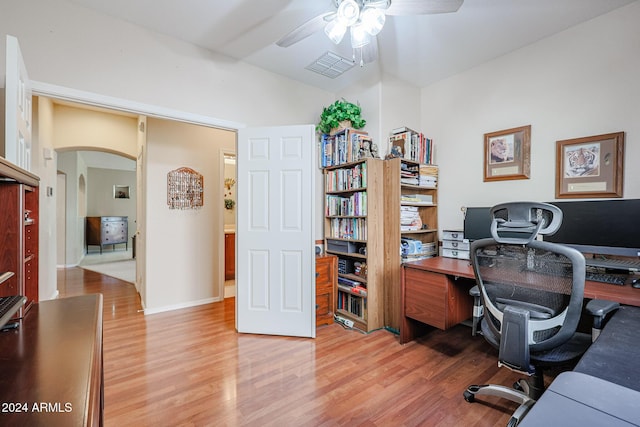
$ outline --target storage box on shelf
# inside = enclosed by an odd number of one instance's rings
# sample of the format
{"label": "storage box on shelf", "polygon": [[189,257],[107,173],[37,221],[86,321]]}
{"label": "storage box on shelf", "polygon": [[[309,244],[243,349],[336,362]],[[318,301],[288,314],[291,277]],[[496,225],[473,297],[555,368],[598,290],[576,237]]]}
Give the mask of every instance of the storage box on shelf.
{"label": "storage box on shelf", "polygon": [[468,240],[464,239],[463,231],[457,230],[443,230],[442,251],[442,256],[452,258],[465,259],[469,259],[469,250],[470,246]]}
{"label": "storage box on shelf", "polygon": [[384,216],[387,209],[384,190],[385,182],[384,178],[385,162],[379,159],[368,158],[362,160],[331,166],[324,169],[325,187],[325,240],[326,252],[338,256],[338,279],[335,310],[337,315],[353,322],[355,327],[367,332],[384,326],[384,312],[385,242]]}

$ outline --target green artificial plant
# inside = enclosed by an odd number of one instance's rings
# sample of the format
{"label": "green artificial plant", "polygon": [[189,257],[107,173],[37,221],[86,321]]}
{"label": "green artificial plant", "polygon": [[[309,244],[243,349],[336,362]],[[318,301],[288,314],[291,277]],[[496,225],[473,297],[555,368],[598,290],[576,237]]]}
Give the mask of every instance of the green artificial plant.
{"label": "green artificial plant", "polygon": [[341,122],[346,121],[351,121],[351,126],[356,129],[364,128],[366,121],[361,116],[361,110],[360,106],[342,99],[336,101],[328,107],[323,108],[323,109],[318,126],[319,131],[326,134],[330,133],[331,129],[339,127]]}

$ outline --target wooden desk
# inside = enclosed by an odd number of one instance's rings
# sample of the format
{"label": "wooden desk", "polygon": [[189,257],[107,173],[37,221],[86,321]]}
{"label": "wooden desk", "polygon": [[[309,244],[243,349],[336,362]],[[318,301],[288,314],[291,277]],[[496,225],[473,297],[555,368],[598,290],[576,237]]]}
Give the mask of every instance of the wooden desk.
{"label": "wooden desk", "polygon": [[[442,329],[446,329],[471,317],[473,304],[472,298],[468,295],[468,291],[475,283],[475,278],[470,261],[443,257],[435,257],[428,259],[404,264],[402,274],[402,315],[400,331],[400,343],[405,343],[414,339],[423,332],[425,323]],[[615,301],[625,305],[640,306],[640,289],[635,289],[628,285],[621,286],[597,282],[587,281],[585,285],[584,297],[590,299],[601,299]],[[443,294],[446,298],[446,303],[443,307],[442,298]],[[436,301],[436,307],[432,301]],[[428,287],[426,291],[422,289]]]}
{"label": "wooden desk", "polygon": [[0,425],[99,426],[103,425],[102,314],[102,294],[93,294],[41,302],[34,305],[20,322],[19,329],[0,332]]}

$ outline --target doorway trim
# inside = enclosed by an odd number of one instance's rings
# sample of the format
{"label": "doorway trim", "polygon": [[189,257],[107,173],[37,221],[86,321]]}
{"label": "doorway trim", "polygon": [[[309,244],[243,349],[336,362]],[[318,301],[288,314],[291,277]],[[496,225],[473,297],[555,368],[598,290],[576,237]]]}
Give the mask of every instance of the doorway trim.
{"label": "doorway trim", "polygon": [[133,101],[74,89],[42,82],[31,80],[33,96],[44,96],[55,99],[79,103],[105,108],[158,118],[178,121],[233,131],[246,127],[244,123],[236,122],[170,109],[148,104]]}
{"label": "doorway trim", "polygon": [[[128,100],[51,84],[39,81],[31,80],[32,90],[32,96],[40,96],[119,111],[127,112],[138,115],[187,123],[208,127],[236,132],[236,146],[238,129],[245,128],[246,124],[186,112]],[[224,301],[224,272],[222,275],[220,301]],[[219,262],[224,266],[224,250]],[[223,220],[220,224],[222,235],[224,235]],[[144,191],[147,189],[138,189]]]}

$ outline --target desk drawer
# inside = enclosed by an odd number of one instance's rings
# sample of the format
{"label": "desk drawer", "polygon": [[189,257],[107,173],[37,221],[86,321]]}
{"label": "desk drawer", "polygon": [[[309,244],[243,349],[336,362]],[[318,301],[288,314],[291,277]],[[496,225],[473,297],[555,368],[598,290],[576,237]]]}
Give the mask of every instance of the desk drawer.
{"label": "desk drawer", "polygon": [[447,279],[445,275],[407,268],[405,272],[405,316],[444,330],[447,325],[446,316],[447,308]]}

